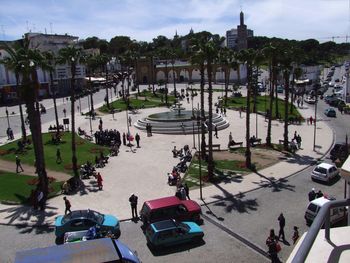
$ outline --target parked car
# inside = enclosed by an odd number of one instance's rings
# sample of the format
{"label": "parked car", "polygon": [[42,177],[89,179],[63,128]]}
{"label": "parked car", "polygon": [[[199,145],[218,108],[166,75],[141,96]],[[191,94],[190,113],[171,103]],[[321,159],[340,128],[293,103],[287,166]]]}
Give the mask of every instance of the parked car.
{"label": "parked car", "polygon": [[136,252],[131,250],[129,247],[120,241],[108,238],[100,238],[102,239],[90,240],[85,242],[73,243],[69,243],[57,246],[58,245],[43,248],[39,248],[16,252],[15,263],[46,263],[50,262],[54,263],[71,262],[82,262],[86,263],[109,262],[138,263],[142,263],[138,257]]}
{"label": "parked car", "polygon": [[346,160],[349,154],[350,150],[350,145],[345,144],[347,143],[338,142],[337,144],[336,142],[330,152],[330,158],[333,162],[337,159],[338,159],[342,162]]}
{"label": "parked car", "polygon": [[316,101],[315,97],[311,96],[306,96],[308,97],[305,97],[304,101],[307,103],[311,104],[315,104],[316,102]]}
{"label": "parked car", "polygon": [[200,226],[193,222],[179,222],[175,220],[171,219],[153,223],[148,226],[145,232],[148,244],[152,247],[156,248],[175,245],[183,243],[198,241],[202,239],[204,235],[203,231]]}
{"label": "parked car", "polygon": [[100,231],[105,232],[111,231],[115,235],[120,235],[120,227],[119,220],[115,216],[111,215],[105,215],[95,211],[87,209],[89,210],[77,210],[63,216],[58,216],[55,221],[55,234],[58,239],[63,239],[65,233],[68,232],[87,230],[93,226],[100,226]]}
{"label": "parked car", "polygon": [[324,112],[324,114],[328,117],[336,117],[336,112],[334,108],[327,108]]}
{"label": "parked car", "polygon": [[[331,198],[322,197],[315,199],[310,202],[306,210],[304,217],[307,225],[311,225],[323,205],[331,201],[335,200],[335,198]],[[332,225],[346,218],[347,214],[346,208],[344,207],[335,207],[330,209],[330,221],[331,225]]]}
{"label": "parked car", "polygon": [[339,175],[339,171],[338,170],[334,165],[326,163],[321,163],[314,168],[311,174],[311,176],[312,180],[316,180],[323,181],[328,183],[333,179]]}
{"label": "parked car", "polygon": [[191,221],[198,222],[200,219],[201,207],[195,201],[191,200],[181,200],[175,196],[166,197],[147,201],[144,203],[140,212],[140,216],[144,225],[152,224],[151,223],[168,219],[176,219],[180,221]]}
{"label": "parked car", "polygon": [[284,91],[284,87],[282,86],[278,86],[277,89],[277,93],[283,93]]}
{"label": "parked car", "polygon": [[326,95],[324,98],[325,102],[328,103],[329,103],[329,101],[333,100],[338,98],[339,96],[340,95],[334,93],[330,95]]}

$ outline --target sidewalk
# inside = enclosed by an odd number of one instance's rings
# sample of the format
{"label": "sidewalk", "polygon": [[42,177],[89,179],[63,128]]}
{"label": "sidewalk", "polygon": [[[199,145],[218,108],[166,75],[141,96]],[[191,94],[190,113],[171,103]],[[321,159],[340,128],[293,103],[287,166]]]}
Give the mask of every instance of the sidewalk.
{"label": "sidewalk", "polygon": [[[139,210],[144,201],[165,196],[174,195],[176,189],[167,185],[167,174],[179,160],[172,157],[172,150],[174,145],[180,148],[187,143],[192,149],[193,143],[193,134],[181,135],[173,135],[155,134],[151,137],[147,137],[145,133],[130,126],[131,134],[139,133],[141,137],[140,148],[134,148],[131,152],[129,147],[121,146],[120,153],[117,157],[112,157],[106,167],[98,170],[103,178],[103,191],[98,191],[94,180],[85,180],[85,191],[68,197],[71,202],[73,210],[89,208],[104,213],[112,214],[123,220],[130,219],[131,211],[128,199],[132,192],[139,196]],[[289,126],[289,137],[292,137],[295,130],[302,138],[302,149],[297,152],[297,158],[286,159],[272,166],[251,174],[243,176],[242,181],[207,187],[203,188],[203,198],[206,203],[212,202],[236,194],[247,192],[291,175],[309,166],[312,161],[325,155],[333,143],[333,132],[324,121],[320,120],[317,124],[317,135],[316,140],[317,152],[313,152],[313,135],[314,127],[306,124]],[[44,215],[40,213],[35,213],[29,208],[18,206],[8,206],[0,204],[0,224],[28,224],[32,225],[43,224],[53,225],[55,217],[64,213],[64,203],[62,196],[48,200],[47,208]],[[223,149],[227,144],[230,130],[235,141],[245,141],[245,113],[240,119],[238,111],[227,110],[227,118],[231,125],[227,129],[219,131],[219,139],[213,138],[213,144],[221,144]],[[103,129],[117,129],[121,134],[126,131],[126,112],[115,113],[115,119],[110,115],[100,116],[103,120]],[[273,143],[277,143],[283,137],[283,124],[274,120],[272,130]],[[152,113],[169,111],[165,108],[154,108],[152,109],[144,109],[138,114],[130,115],[133,122],[145,117]],[[267,124],[263,116],[257,115],[258,129],[258,138],[266,139]],[[76,119],[76,128],[80,127],[90,132],[89,119],[77,114]],[[304,108],[299,111],[307,118],[313,114],[313,109],[304,104]],[[199,188],[190,192],[191,198],[202,204],[199,198]],[[255,128],[256,114],[251,114],[251,135],[255,134]],[[97,129],[100,117],[92,122],[93,133]],[[183,106],[191,110],[191,105],[184,100]],[[193,105],[199,104],[199,96],[195,96]],[[214,94],[213,99],[222,96],[220,92]],[[44,124],[42,130],[45,131],[51,123]]]}

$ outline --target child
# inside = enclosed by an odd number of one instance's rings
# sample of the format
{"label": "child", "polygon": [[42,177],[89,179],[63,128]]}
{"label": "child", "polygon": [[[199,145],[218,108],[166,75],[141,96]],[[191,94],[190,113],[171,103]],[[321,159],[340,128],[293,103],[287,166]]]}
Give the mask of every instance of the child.
{"label": "child", "polygon": [[295,226],[292,228],[294,229],[292,238],[293,242],[294,245],[299,238],[299,235],[298,228],[299,227]]}

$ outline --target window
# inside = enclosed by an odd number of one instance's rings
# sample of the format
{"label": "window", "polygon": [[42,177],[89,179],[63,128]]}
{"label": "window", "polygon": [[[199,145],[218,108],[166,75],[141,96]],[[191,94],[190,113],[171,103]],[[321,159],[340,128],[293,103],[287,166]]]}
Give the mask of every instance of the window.
{"label": "window", "polygon": [[317,166],[314,171],[321,174],[325,174],[326,176],[327,172],[327,169],[326,169],[322,167]]}
{"label": "window", "polygon": [[79,219],[75,220],[74,219],[71,223],[71,227],[81,227],[85,224],[83,224],[83,220]]}

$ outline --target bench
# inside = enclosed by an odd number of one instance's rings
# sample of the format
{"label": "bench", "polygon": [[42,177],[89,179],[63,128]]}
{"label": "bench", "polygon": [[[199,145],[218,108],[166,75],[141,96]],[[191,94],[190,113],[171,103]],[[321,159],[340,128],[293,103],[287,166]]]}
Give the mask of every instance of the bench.
{"label": "bench", "polygon": [[[279,144],[284,144],[284,139],[279,139]],[[290,143],[292,142],[288,141],[288,145],[290,145]]]}
{"label": "bench", "polygon": [[230,148],[228,149],[232,149],[236,147],[235,146],[243,147],[243,142],[232,142],[230,143],[229,143],[228,147]]}
{"label": "bench", "polygon": [[[215,148],[217,151],[220,151],[220,144],[212,144],[212,148],[214,152]],[[206,144],[206,150],[210,149],[209,148],[208,144],[207,146]]]}
{"label": "bench", "polygon": [[85,132],[84,137],[85,139],[91,141],[93,141],[93,137],[89,135],[88,136]]}
{"label": "bench", "polygon": [[263,139],[257,138],[255,140],[251,140],[251,138],[249,141],[251,146],[253,147],[257,145],[260,145],[262,140]]}

